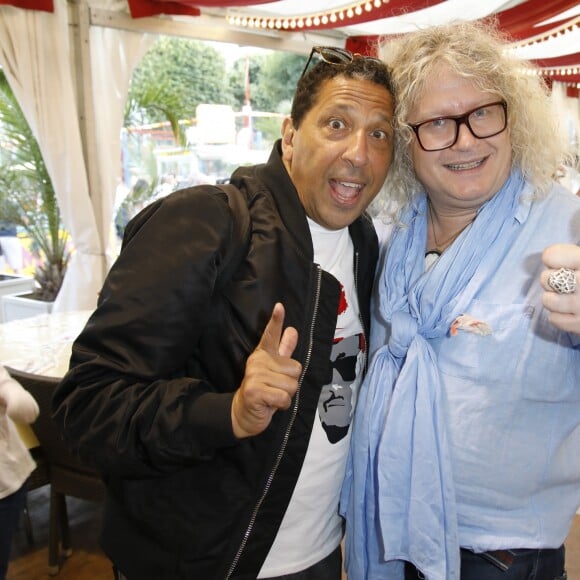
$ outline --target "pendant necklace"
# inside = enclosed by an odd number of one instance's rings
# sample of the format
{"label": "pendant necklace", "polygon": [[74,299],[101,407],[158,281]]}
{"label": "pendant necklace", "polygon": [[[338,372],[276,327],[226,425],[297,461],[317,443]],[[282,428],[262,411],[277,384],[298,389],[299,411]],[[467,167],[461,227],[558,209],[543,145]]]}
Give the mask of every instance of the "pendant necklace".
{"label": "pendant necklace", "polygon": [[448,238],[440,243],[437,239],[434,226],[433,212],[431,202],[427,200],[432,237],[435,243],[435,247],[425,252],[425,257],[429,259],[430,262],[437,259],[455,240],[473,221],[473,219],[471,220]]}

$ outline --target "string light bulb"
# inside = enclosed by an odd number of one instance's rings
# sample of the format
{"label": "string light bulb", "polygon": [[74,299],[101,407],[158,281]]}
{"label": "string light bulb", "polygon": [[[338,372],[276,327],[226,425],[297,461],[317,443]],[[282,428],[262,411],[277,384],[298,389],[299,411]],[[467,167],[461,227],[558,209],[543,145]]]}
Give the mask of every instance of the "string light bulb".
{"label": "string light bulb", "polygon": [[313,14],[307,14],[294,17],[290,20],[286,19],[282,20],[278,17],[265,17],[253,20],[250,16],[227,17],[228,24],[235,26],[248,27],[259,26],[265,28],[302,28],[305,26],[309,28],[316,28],[322,26],[326,26],[330,23],[334,24],[337,22],[362,16],[364,12],[369,13],[379,9],[388,4],[390,0],[363,0],[341,8]]}

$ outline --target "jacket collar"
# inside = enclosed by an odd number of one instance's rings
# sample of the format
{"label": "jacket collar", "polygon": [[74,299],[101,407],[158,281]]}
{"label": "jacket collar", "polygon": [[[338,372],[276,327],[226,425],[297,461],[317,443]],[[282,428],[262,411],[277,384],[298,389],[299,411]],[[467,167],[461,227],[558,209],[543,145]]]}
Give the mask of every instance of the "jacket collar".
{"label": "jacket collar", "polygon": [[[231,181],[240,188],[244,182],[250,196],[258,195],[265,190],[274,198],[281,218],[289,232],[296,238],[296,243],[311,261],[313,257],[313,247],[305,212],[297,191],[282,161],[281,140],[277,140],[273,147],[268,162],[262,165],[238,168],[233,174]],[[360,249],[360,244],[368,239],[368,230],[373,228],[369,216],[364,214],[349,226],[350,234],[356,249]],[[248,202],[251,206],[251,197]]]}

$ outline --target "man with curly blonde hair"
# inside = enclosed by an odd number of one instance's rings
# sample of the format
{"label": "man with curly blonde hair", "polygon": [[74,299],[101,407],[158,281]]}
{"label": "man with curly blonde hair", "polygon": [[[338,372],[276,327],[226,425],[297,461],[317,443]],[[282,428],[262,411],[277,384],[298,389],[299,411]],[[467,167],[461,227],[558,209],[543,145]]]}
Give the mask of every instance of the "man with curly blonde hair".
{"label": "man with curly blonde hair", "polygon": [[564,543],[580,501],[580,303],[578,299],[580,201],[553,180],[566,153],[542,78],[516,57],[491,24],[455,23],[414,32],[385,47],[385,56],[392,68],[396,92],[397,154],[390,191],[394,205],[391,238],[385,243],[374,297],[370,368],[358,403],[341,509],[347,520],[347,569],[349,580],[423,578],[430,580],[564,580]]}

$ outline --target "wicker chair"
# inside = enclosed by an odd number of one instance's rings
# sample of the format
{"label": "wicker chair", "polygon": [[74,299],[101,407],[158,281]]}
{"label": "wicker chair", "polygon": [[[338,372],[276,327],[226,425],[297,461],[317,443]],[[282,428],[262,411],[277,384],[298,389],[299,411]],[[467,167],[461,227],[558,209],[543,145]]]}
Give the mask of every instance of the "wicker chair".
{"label": "wicker chair", "polygon": [[103,482],[96,472],[79,461],[67,448],[57,427],[51,417],[51,400],[54,390],[59,382],[58,378],[35,375],[8,368],[9,374],[34,396],[40,408],[40,413],[32,428],[39,442],[48,466],[48,476],[51,487],[50,498],[49,543],[49,575],[56,575],[60,568],[59,540],[64,555],[68,557],[71,553],[70,534],[66,501],[66,495],[86,500],[99,502],[103,500],[105,494]]}

